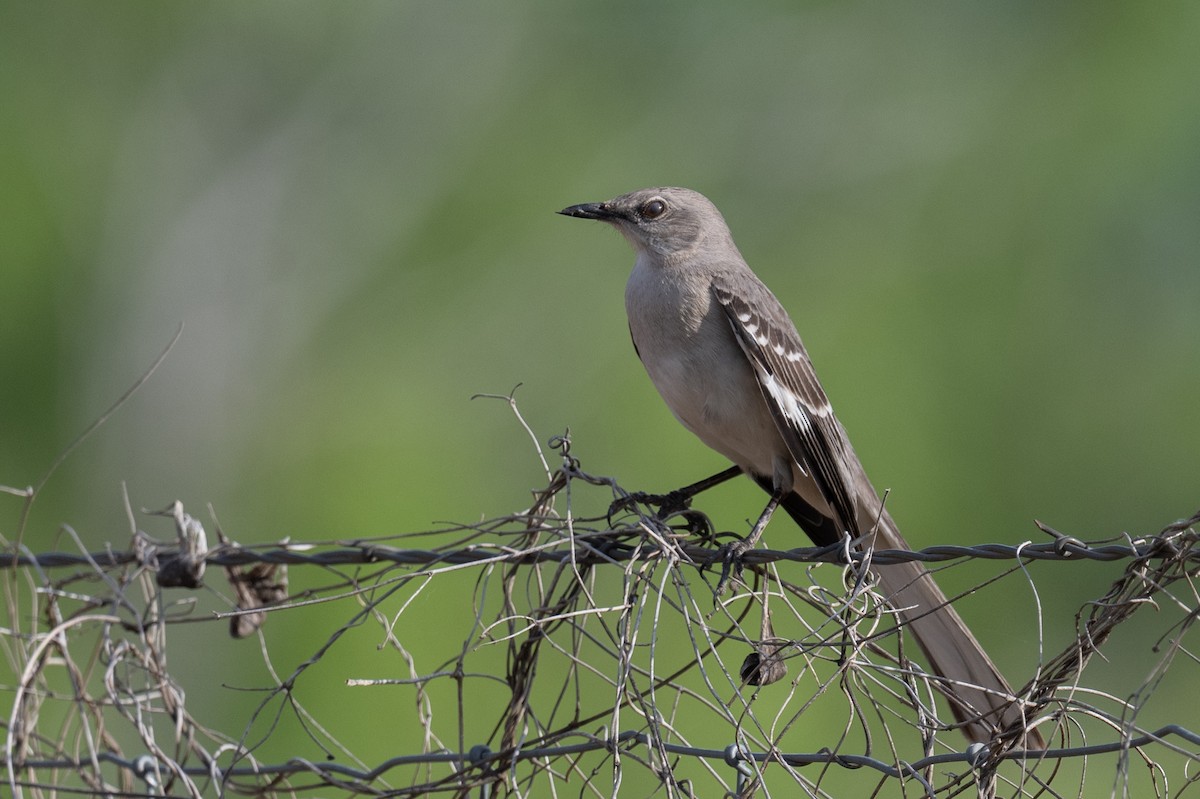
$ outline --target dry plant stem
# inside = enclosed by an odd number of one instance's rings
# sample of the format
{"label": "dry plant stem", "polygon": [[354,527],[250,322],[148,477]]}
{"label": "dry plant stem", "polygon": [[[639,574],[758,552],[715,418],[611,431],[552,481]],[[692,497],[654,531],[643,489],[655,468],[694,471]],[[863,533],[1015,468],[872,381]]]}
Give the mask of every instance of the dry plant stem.
{"label": "dry plant stem", "polygon": [[[1090,544],[1057,533],[1052,544],[944,546],[917,552],[754,549],[744,557],[749,590],[713,603],[699,567],[722,559],[716,548],[700,546],[643,504],[626,505],[611,522],[605,512],[614,497],[631,496],[615,480],[585,473],[564,436],[553,444],[562,461],[526,511],[428,532],[211,550],[202,588],[159,587],[150,562],[119,550],[87,552],[82,536],[64,527],[67,552],[34,554],[16,547],[0,573],[12,602],[0,626],[0,644],[12,668],[13,706],[5,719],[7,795],[32,799],[68,793],[193,796],[476,796],[485,784],[493,795],[713,795],[758,789],[757,795],[1079,796],[1100,773],[1107,793],[1114,771],[1134,785],[1128,795],[1179,795],[1199,761],[1190,716],[1151,731],[1137,725],[1146,701],[1196,665],[1193,620],[1199,616],[1200,515],[1169,527],[1158,536]],[[940,684],[908,659],[904,625],[878,592],[873,571],[901,561],[951,566],[971,559],[1020,559],[966,590],[1025,590],[1047,573],[1124,569],[1105,596],[1080,609],[1077,640],[1043,665],[1028,686],[1028,713],[1063,746],[1024,761],[1002,755],[1002,745],[969,762],[934,700]],[[226,675],[184,669],[199,634],[216,662],[261,658],[266,685],[226,689],[229,707],[245,707],[232,734],[208,729],[203,679],[224,683]],[[228,638],[229,617],[211,610],[262,601],[246,581],[230,587],[218,569],[235,565],[242,575],[287,566],[305,588],[277,605],[252,608],[266,624],[242,642]],[[350,751],[364,721],[313,710],[306,700],[344,690],[380,692],[395,739],[385,756]],[[1088,660],[1099,654],[1149,675],[1117,698],[1089,683]],[[1113,632],[1144,605],[1155,605],[1156,645],[1132,652],[1111,648]],[[315,641],[298,659],[279,639],[279,613],[307,620],[339,613],[330,630],[292,626]],[[744,686],[737,669],[752,650],[790,673],[770,686]],[[169,521],[130,513],[130,534],[152,546],[177,546]],[[430,656],[410,631],[434,626],[461,641],[448,655]],[[302,749],[271,762],[259,756],[285,735],[306,736]],[[430,614],[427,598],[443,585],[463,598]],[[1143,790],[1137,780],[1144,771],[1175,782]],[[369,673],[346,689],[340,662]],[[374,623],[379,633],[365,649],[353,629]],[[721,753],[731,743],[742,753],[736,773]],[[164,545],[137,527],[160,524]]]}

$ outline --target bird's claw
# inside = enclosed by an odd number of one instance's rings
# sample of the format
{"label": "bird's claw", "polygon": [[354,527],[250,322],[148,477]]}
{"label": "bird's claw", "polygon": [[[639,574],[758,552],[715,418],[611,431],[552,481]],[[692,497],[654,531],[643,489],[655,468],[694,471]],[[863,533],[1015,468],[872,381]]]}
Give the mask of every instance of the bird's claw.
{"label": "bird's claw", "polygon": [[637,506],[647,506],[654,509],[654,516],[662,522],[676,515],[685,518],[687,529],[690,533],[711,540],[713,533],[712,525],[706,515],[690,508],[692,494],[678,490],[663,494],[652,494],[644,492],[634,492],[618,498],[611,503],[608,510],[608,517],[610,521],[615,514],[625,511],[636,511]]}
{"label": "bird's claw", "polygon": [[616,510],[630,509],[636,505],[644,505],[656,508],[658,516],[663,518],[689,509],[692,496],[676,490],[663,494],[653,494],[645,492],[634,492],[618,499],[610,506]]}
{"label": "bird's claw", "polygon": [[718,551],[722,563],[721,575],[715,590],[717,595],[721,595],[725,590],[731,579],[740,580],[745,567],[743,556],[754,547],[744,539],[739,539],[722,546]]}

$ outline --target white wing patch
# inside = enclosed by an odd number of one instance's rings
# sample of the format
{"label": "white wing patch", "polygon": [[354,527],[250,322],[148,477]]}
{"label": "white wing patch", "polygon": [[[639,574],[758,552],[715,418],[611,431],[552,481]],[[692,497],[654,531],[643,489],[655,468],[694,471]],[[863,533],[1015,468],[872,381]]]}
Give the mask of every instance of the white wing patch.
{"label": "white wing patch", "polygon": [[826,418],[832,415],[832,407],[827,403],[814,406],[804,402],[790,389],[755,361],[754,367],[760,381],[776,405],[788,419],[792,420],[806,435],[813,434],[811,416]]}
{"label": "white wing patch", "polygon": [[811,434],[811,421],[808,415],[801,406],[796,395],[780,383],[774,376],[759,369],[760,380],[771,398],[784,415],[807,434]]}

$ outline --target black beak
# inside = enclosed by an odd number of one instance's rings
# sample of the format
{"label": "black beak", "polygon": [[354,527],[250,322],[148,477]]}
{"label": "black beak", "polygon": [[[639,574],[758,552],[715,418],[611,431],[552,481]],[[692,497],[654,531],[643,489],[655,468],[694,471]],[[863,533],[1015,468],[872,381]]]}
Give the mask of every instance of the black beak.
{"label": "black beak", "polygon": [[624,217],[621,213],[604,203],[587,203],[567,207],[557,213],[572,217],[605,221],[610,221]]}

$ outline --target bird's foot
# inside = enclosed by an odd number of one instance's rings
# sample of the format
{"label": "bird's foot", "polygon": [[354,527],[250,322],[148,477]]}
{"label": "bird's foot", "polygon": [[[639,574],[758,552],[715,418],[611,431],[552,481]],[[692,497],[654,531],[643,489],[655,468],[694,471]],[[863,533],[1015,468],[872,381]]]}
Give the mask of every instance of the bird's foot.
{"label": "bird's foot", "polygon": [[608,510],[608,517],[611,523],[612,517],[620,512],[629,511],[637,512],[638,505],[653,508],[655,518],[663,522],[675,516],[681,516],[685,522],[685,529],[690,533],[708,540],[713,539],[713,530],[711,522],[705,514],[691,509],[690,504],[693,494],[682,490],[676,490],[665,494],[652,494],[645,492],[636,492],[620,497],[612,502]]}
{"label": "bird's foot", "polygon": [[721,575],[714,593],[719,596],[724,592],[731,580],[740,580],[745,567],[743,556],[754,547],[754,543],[744,539],[739,539],[722,546],[718,551],[722,563]]}
{"label": "bird's foot", "polygon": [[656,509],[656,515],[663,518],[676,514],[689,509],[692,495],[679,490],[675,490],[664,494],[653,494],[645,492],[635,492],[615,500],[610,507],[610,514],[617,511],[634,509],[636,505],[650,506]]}

